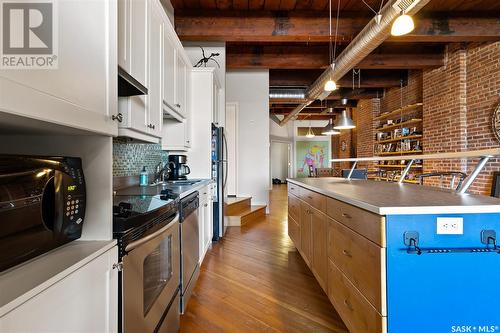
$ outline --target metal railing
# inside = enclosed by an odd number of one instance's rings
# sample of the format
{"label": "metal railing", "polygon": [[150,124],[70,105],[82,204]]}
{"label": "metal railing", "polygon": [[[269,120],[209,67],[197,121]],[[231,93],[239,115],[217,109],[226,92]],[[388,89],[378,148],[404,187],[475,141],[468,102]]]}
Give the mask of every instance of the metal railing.
{"label": "metal railing", "polygon": [[332,159],[329,161],[333,163],[338,162],[354,162],[347,177],[348,180],[350,180],[358,162],[389,161],[396,161],[407,160],[409,161],[400,176],[398,183],[402,183],[416,160],[451,159],[480,158],[480,159],[473,171],[460,185],[456,190],[456,192],[461,194],[467,191],[484,167],[493,156],[500,156],[500,148],[478,150],[462,152],[440,153],[432,154],[412,155],[390,156],[379,156],[355,158]]}

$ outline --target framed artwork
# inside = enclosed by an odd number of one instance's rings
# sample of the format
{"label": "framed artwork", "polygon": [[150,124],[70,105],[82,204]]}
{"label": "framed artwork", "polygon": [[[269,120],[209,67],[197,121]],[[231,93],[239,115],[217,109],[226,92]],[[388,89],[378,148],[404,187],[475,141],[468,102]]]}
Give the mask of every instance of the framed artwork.
{"label": "framed artwork", "polygon": [[296,141],[296,159],[297,173],[296,177],[309,177],[311,174],[311,170],[313,171],[317,168],[326,168],[330,166],[330,141]]}

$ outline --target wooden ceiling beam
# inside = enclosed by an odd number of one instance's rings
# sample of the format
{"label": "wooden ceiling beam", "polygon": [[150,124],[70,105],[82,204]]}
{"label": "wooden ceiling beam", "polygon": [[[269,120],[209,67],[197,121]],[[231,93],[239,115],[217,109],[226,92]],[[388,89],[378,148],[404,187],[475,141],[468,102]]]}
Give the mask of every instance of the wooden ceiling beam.
{"label": "wooden ceiling beam", "polygon": [[[255,68],[278,69],[324,69],[329,65],[328,46],[301,46],[291,45],[287,46],[257,45],[246,46],[240,45],[236,46],[228,45],[226,51],[226,68],[231,69],[248,69]],[[405,49],[404,52],[394,51],[396,53],[372,53],[355,66],[356,68],[367,69],[420,69],[437,68],[443,66],[443,55],[441,46],[424,49],[422,48],[417,48],[408,53]],[[432,49],[430,53],[428,49]]]}
{"label": "wooden ceiling beam", "polygon": [[[316,80],[322,72],[322,70],[293,70],[271,69],[269,73],[270,86],[308,86]],[[384,88],[399,87],[401,78],[405,79],[407,76],[407,70],[362,70],[361,73],[360,88]],[[348,74],[336,83],[341,87],[352,87],[352,74]],[[356,81],[356,87],[358,82]]]}
{"label": "wooden ceiling beam", "polygon": [[[314,12],[253,11],[180,10],[176,11],[175,24],[176,30],[181,40],[188,41],[260,42],[329,42],[328,17]],[[415,18],[417,28],[411,33],[402,37],[389,37],[388,42],[445,42],[491,41],[500,40],[500,26],[499,13],[494,11],[479,14],[474,12],[440,13],[429,13],[420,15]],[[364,14],[356,16],[351,11],[340,17],[338,41],[342,43],[348,43],[358,34],[372,17]]]}

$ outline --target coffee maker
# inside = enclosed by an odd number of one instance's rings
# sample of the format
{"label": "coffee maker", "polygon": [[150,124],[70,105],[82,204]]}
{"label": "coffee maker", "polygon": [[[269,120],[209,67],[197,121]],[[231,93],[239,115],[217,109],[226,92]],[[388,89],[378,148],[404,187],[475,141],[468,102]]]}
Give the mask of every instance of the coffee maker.
{"label": "coffee maker", "polygon": [[190,174],[190,169],[187,165],[187,156],[185,155],[169,155],[168,158],[169,163],[168,164],[169,168],[171,171],[169,179],[172,180],[183,180],[187,179],[186,175]]}

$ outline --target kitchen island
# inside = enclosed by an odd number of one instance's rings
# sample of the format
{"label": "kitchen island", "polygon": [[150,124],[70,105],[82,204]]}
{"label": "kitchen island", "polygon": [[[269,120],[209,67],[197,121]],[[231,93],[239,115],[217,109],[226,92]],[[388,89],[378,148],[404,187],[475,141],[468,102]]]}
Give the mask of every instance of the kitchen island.
{"label": "kitchen island", "polygon": [[415,185],[336,178],[288,179],[289,212],[288,217],[288,232],[297,249],[330,299],[351,333],[382,332],[396,333],[427,332],[459,332],[464,327],[480,332],[500,332],[500,285],[495,279],[500,273],[500,251],[497,245],[497,235],[500,231],[500,199],[452,192],[446,190]]}

